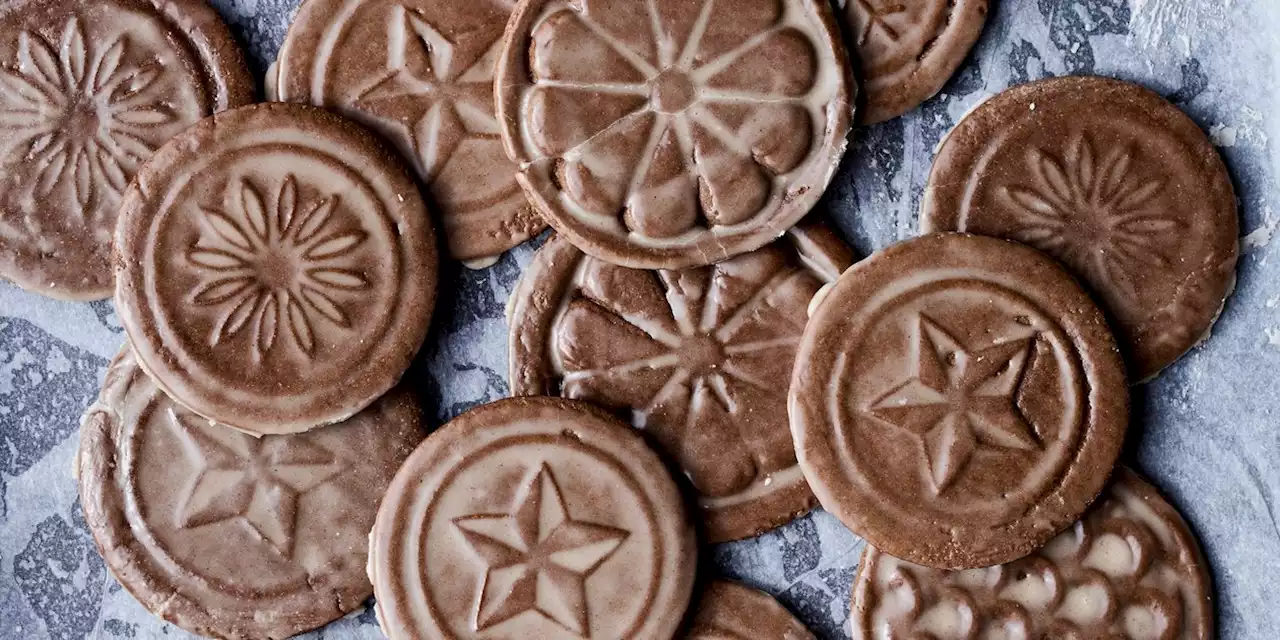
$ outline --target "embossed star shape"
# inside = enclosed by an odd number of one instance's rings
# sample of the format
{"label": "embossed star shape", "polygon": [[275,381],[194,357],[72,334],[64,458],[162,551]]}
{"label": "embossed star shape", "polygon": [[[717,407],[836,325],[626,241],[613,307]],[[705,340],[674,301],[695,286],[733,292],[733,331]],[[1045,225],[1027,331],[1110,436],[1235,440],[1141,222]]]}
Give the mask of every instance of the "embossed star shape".
{"label": "embossed star shape", "polygon": [[286,558],[291,557],[298,514],[297,504],[300,495],[325,482],[340,471],[332,452],[300,437],[257,439],[220,426],[203,427],[188,421],[192,418],[170,409],[170,417],[189,457],[200,468],[187,487],[178,511],[178,527],[193,528],[237,519],[243,521],[264,541]]}
{"label": "embossed star shape", "polygon": [[1031,338],[1007,341],[979,350],[968,350],[933,321],[920,315],[912,351],[917,359],[911,376],[874,401],[869,409],[872,415],[921,439],[935,491],[941,494],[963,470],[976,450],[981,446],[1033,450],[1041,446],[1015,400],[1028,360]]}
{"label": "embossed star shape", "polygon": [[463,139],[469,137],[497,138],[500,134],[492,104],[494,56],[501,31],[476,30],[460,35],[457,41],[451,40],[424,19],[411,11],[401,8],[399,19],[392,20],[385,74],[359,93],[354,106],[376,117],[399,123],[409,131],[413,149],[406,149],[429,182],[446,163]]}
{"label": "embossed star shape", "polygon": [[476,555],[487,566],[474,619],[475,630],[481,631],[528,611],[533,611],[580,636],[589,637],[589,614],[585,580],[609,558],[629,535],[627,531],[613,527],[572,519],[566,509],[562,494],[549,467],[543,463],[525,485],[509,514],[479,514],[456,518],[452,522]]}

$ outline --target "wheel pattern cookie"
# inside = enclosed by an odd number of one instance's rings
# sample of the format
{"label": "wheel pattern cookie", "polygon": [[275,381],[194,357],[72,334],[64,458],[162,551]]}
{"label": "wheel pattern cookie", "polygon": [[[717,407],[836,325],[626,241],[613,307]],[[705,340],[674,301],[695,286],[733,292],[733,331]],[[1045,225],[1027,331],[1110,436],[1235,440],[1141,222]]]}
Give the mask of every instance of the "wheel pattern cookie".
{"label": "wheel pattern cookie", "polygon": [[434,211],[439,215],[449,253],[469,266],[488,266],[506,251],[540,232],[546,225],[516,184],[516,165],[505,155],[494,110],[493,73],[512,3],[508,0],[306,0],[294,18],[279,57],[277,97],[283,101],[308,103],[333,109],[371,127],[395,143],[427,185]]}
{"label": "wheel pattern cookie", "polygon": [[1149,380],[1207,336],[1235,282],[1239,228],[1237,206],[1230,177],[1213,144],[1191,119],[1157,94],[1131,83],[1097,77],[1071,77],[1026,84],[993,97],[961,121],[941,145],[928,181],[921,218],[924,231],[961,231],[1007,238],[1029,244],[1057,258],[1083,280],[1112,316],[1135,381]]}
{"label": "wheel pattern cookie", "polygon": [[155,154],[124,198],[117,235],[117,311],[141,365],[170,397],[204,417],[256,434],[297,432],[343,420],[362,409],[397,383],[424,340],[434,301],[437,261],[431,220],[413,181],[391,152],[358,124],[313,107],[272,103],[242,108],[214,116],[170,141]]}
{"label": "wheel pattern cookie", "polygon": [[815,640],[815,636],[785,608],[768,594],[734,582],[718,580],[709,584],[701,596],[698,609],[687,636],[688,640]]}
{"label": "wheel pattern cookie", "polygon": [[112,295],[111,243],[121,196],[142,163],[165,141],[212,113],[253,102],[254,84],[234,40],[215,12],[201,0],[8,0],[0,4],[0,184],[0,276],[41,295],[70,300],[94,300]]}
{"label": "wheel pattern cookie", "polygon": [[344,423],[303,434],[255,438],[192,414],[165,396],[140,369],[127,345],[110,366],[101,396],[84,417],[76,472],[86,523],[110,572],[149,612],[201,636],[235,639],[286,638],[325,624],[361,607],[373,590],[365,573],[367,533],[374,521],[377,504],[398,468],[424,437],[420,408],[409,392],[395,391]]}
{"label": "wheel pattern cookie", "polygon": [[859,116],[861,124],[873,124],[889,120],[908,112],[939,92],[960,66],[981,35],[988,11],[988,0],[837,0],[841,9],[838,13],[861,68],[861,79],[865,105]]}
{"label": "wheel pattern cookie", "polygon": [[1133,471],[1118,469],[1110,487],[1085,517],[1030,556],[1002,565],[964,571],[947,571],[922,567],[867,547],[863,555],[853,593],[852,623],[855,639],[964,638],[1060,638],[1068,640],[1099,638],[1159,638],[1171,640],[1208,640],[1214,637],[1213,603],[1208,568],[1191,531],[1177,511]]}
{"label": "wheel pattern cookie", "polygon": [[520,165],[519,182],[550,225],[590,256],[631,268],[680,269],[719,262],[771,243],[806,214],[827,186],[846,147],[856,87],[833,14],[826,0],[657,0],[650,2],[527,0],[518,5],[509,24],[497,72],[497,107],[507,152]]}
{"label": "wheel pattern cookie", "polygon": [[900,243],[871,256],[844,273],[814,311],[800,346],[789,396],[791,424],[801,468],[823,507],[871,544],[891,554],[930,567],[959,569],[993,565],[1026,555],[1079,518],[1103,488],[1120,451],[1128,423],[1128,393],[1123,364],[1103,315],[1081,288],[1055,261],[1030,248],[1008,241],[961,234],[936,234]]}
{"label": "wheel pattern cookie", "polygon": [[828,228],[804,223],[773,244],[713,266],[674,271],[634,270],[589,257],[557,235],[542,246],[510,298],[510,384],[515,395],[557,395],[584,400],[620,413],[677,463],[698,491],[699,514],[711,543],[746,538],[783,524],[811,509],[816,502],[797,465],[788,424],[785,386],[813,296],[852,263],[852,252]]}
{"label": "wheel pattern cookie", "polygon": [[405,463],[382,502],[370,540],[370,575],[375,587],[378,621],[390,640],[450,638],[670,639],[679,627],[690,598],[696,562],[696,543],[677,488],[658,458],[628,426],[587,404],[553,398],[521,398],[498,401],[469,411],[438,430]]}

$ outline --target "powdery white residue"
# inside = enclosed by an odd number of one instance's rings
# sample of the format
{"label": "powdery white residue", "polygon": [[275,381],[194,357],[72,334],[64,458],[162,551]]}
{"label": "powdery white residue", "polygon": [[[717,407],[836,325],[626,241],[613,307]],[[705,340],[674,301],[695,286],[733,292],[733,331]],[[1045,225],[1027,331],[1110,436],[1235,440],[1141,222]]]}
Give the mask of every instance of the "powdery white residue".
{"label": "powdery white residue", "polygon": [[1263,215],[1264,224],[1241,238],[1240,245],[1242,253],[1248,254],[1267,247],[1270,243],[1280,222],[1273,217],[1272,209],[1268,206]]}
{"label": "powdery white residue", "polygon": [[1212,125],[1210,132],[1210,139],[1215,146],[1226,148],[1234,147],[1236,143],[1237,139],[1238,130],[1234,127],[1223,124]]}
{"label": "powdery white residue", "polygon": [[[1211,0],[1198,0],[1194,2],[1186,0],[1132,0],[1129,26],[1130,38],[1136,39],[1143,48],[1156,48],[1176,38],[1181,40],[1185,49],[1190,51],[1191,39],[1198,31],[1203,33],[1205,20],[1216,18],[1221,21],[1232,4],[1232,0],[1219,0],[1216,4]],[[1183,29],[1188,29],[1187,33],[1179,33]]]}
{"label": "powdery white residue", "polygon": [[1267,345],[1270,346],[1280,348],[1280,327],[1270,327],[1264,329],[1264,334],[1267,340]]}

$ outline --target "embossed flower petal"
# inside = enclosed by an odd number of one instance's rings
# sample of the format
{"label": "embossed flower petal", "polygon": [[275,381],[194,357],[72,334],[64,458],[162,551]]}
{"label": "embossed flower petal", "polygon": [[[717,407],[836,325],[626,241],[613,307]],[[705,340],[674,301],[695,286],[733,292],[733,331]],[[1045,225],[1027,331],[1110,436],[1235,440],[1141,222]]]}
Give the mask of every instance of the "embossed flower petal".
{"label": "embossed flower petal", "polygon": [[348,252],[362,243],[368,235],[360,230],[336,235],[319,241],[305,251],[304,256],[307,260],[317,261],[332,258]]}
{"label": "embossed flower petal", "polygon": [[[694,128],[695,162],[699,176],[699,196],[704,216],[714,226],[728,226],[747,221],[764,207],[770,197],[772,186],[768,178],[743,150],[732,150],[721,141],[729,136],[728,132],[720,131],[718,135],[704,122],[699,122]],[[720,129],[713,124],[709,126]]]}
{"label": "embossed flower petal", "polygon": [[1111,202],[1115,211],[1122,212],[1134,211],[1148,204],[1163,188],[1165,183],[1159,180],[1152,180],[1145,182],[1135,181],[1127,187],[1120,190],[1112,196]]}
{"label": "embossed flower petal", "polygon": [[170,123],[175,119],[174,113],[166,106],[157,104],[113,110],[114,119],[125,124],[139,126],[152,126]]}
{"label": "embossed flower petal", "polygon": [[69,145],[65,139],[59,138],[41,158],[36,161],[38,169],[36,183],[36,193],[43,197],[49,195],[57,184],[61,181],[65,171],[67,171],[71,162]]}
{"label": "embossed flower petal", "polygon": [[999,192],[1012,203],[1017,212],[1030,219],[1027,223],[1035,225],[1047,225],[1054,229],[1061,228],[1066,222],[1064,211],[1036,193],[1035,191],[1016,186],[1000,189]]}
{"label": "embossed flower petal", "polygon": [[619,3],[614,0],[583,0],[584,14],[629,51],[642,59],[645,63],[655,67],[659,66],[655,45],[655,37],[650,26],[653,22],[653,17],[650,13],[648,3],[642,2]]}
{"label": "embossed flower petal", "polygon": [[741,359],[733,357],[723,366],[721,375],[708,378],[711,385],[721,387],[718,394],[731,401],[732,413],[728,424],[736,431],[737,437],[750,453],[758,470],[767,474],[794,466],[796,459],[786,411],[786,385],[777,381],[789,379],[794,357],[794,347],[778,346],[753,352],[749,358]]}
{"label": "embossed flower petal", "polygon": [[[549,17],[541,23],[533,34],[529,57],[530,69],[536,81],[552,80],[586,84],[602,84],[643,83],[647,78],[611,43],[584,22],[577,11],[565,9]],[[649,22],[642,4],[637,2],[630,11],[644,17],[643,21],[632,25],[628,30],[633,33],[646,30]]]}
{"label": "embossed flower petal", "polygon": [[99,91],[111,81],[119,68],[125,49],[124,40],[119,37],[109,44],[97,61],[90,78],[89,84],[95,92]]}
{"label": "embossed flower petal", "polygon": [[56,54],[43,37],[24,31],[19,36],[18,58],[19,62],[18,72],[45,84],[45,90],[61,88],[63,85]]}
{"label": "embossed flower petal", "polygon": [[309,270],[307,274],[316,282],[322,285],[339,289],[354,290],[363,289],[369,287],[369,281],[364,275],[348,270],[332,268],[318,268]]}
{"label": "embossed flower petal", "polygon": [[660,282],[652,271],[625,268],[600,260],[588,259],[583,266],[580,278],[580,291],[597,305],[612,312],[628,323],[652,335],[678,336],[681,332],[671,314],[663,311],[668,309],[666,295]]}
{"label": "embossed flower petal", "polygon": [[[0,67],[0,99],[7,103],[21,102],[23,107],[22,112],[27,112],[38,109],[46,105],[55,104],[57,99],[52,97],[54,94],[48,93],[21,75],[13,73]],[[34,111],[35,115],[39,115],[40,111]]]}
{"label": "embossed flower petal", "polygon": [[249,324],[250,319],[260,304],[265,302],[269,295],[268,293],[259,289],[254,289],[253,292],[240,298],[219,314],[219,318],[211,332],[210,341],[212,345],[217,345],[236,335]]}
{"label": "embossed flower petal", "polygon": [[709,2],[695,2],[687,0],[652,0],[651,4],[656,9],[658,30],[655,38],[661,51],[660,60],[668,66],[686,52],[693,30],[704,10],[710,9]]}
{"label": "embossed flower petal", "polygon": [[808,111],[799,105],[772,103],[715,103],[706,105],[708,110],[734,131],[737,137],[748,146],[755,161],[775,174],[784,174],[798,166],[808,155],[812,145],[813,131],[812,121]]}
{"label": "embossed flower petal", "polygon": [[237,248],[246,251],[253,251],[253,246],[245,230],[241,228],[239,224],[226,215],[218,211],[202,209],[203,218],[218,237]]}
{"label": "embossed flower petal", "polygon": [[637,419],[643,420],[634,407],[648,407],[668,384],[676,370],[669,367],[657,368],[622,368],[571,375],[564,380],[561,394],[565,397],[589,402],[603,407],[632,412]]}
{"label": "embossed flower petal", "polygon": [[196,304],[204,306],[218,304],[247,291],[255,282],[249,275],[241,276],[213,280],[196,289],[192,296],[192,301]]}
{"label": "embossed flower petal", "polygon": [[287,175],[281,186],[277,197],[276,210],[278,228],[282,230],[282,236],[289,229],[296,211],[297,203],[297,188],[296,179],[292,173]]}
{"label": "embossed flower petal", "polygon": [[754,47],[746,51],[721,70],[716,71],[706,82],[712,88],[773,97],[799,97],[807,93],[816,80],[818,64],[817,56],[810,41],[804,34],[793,28],[786,28],[771,34]]}
{"label": "embossed flower petal", "polygon": [[[629,124],[635,117],[618,122],[646,105],[647,97],[637,95],[580,90],[559,87],[535,86],[524,106],[526,122],[530,125],[529,134],[542,154],[549,156],[562,156],[606,130],[615,136],[631,129]],[[648,126],[641,136],[648,134]],[[643,146],[643,136],[638,144]]]}
{"label": "embossed flower petal", "polygon": [[557,167],[557,177],[565,192],[580,206],[594,213],[612,216],[620,212],[634,175],[634,169],[638,164],[655,119],[653,114],[648,113],[638,116],[630,117],[583,146],[583,154],[577,159],[564,161]]}
{"label": "embossed flower petal", "polygon": [[[737,423],[740,416],[732,405],[734,399],[725,395],[724,388],[716,389],[720,384],[719,377],[694,379],[687,423],[670,424],[665,428],[682,431],[674,448],[665,449],[675,452],[680,468],[685,471],[701,495],[715,497],[732,495],[750,486],[758,474],[755,458],[744,434],[740,436]],[[648,425],[650,430],[656,429],[656,425]]]}
{"label": "embossed flower petal", "polygon": [[696,333],[702,333],[703,303],[707,294],[710,280],[710,268],[698,268],[696,269],[670,270],[659,271],[659,277],[666,290],[666,298],[673,317],[684,335],[692,335]]}
{"label": "embossed flower petal", "polygon": [[87,65],[87,51],[84,34],[78,20],[73,18],[66,26],[62,40],[60,52],[64,78],[67,82],[67,90],[69,94],[80,91],[84,83]]}
{"label": "embossed flower petal", "polygon": [[118,159],[99,141],[94,141],[91,145],[95,151],[94,157],[101,175],[109,187],[117,194],[121,194],[127,188],[130,178]]}
{"label": "embossed flower petal", "polygon": [[1030,164],[1032,175],[1036,178],[1035,184],[1043,186],[1045,190],[1039,191],[1039,195],[1061,210],[1070,211],[1076,201],[1075,194],[1069,175],[1060,162],[1051,155],[1036,149],[1032,154],[1032,160]]}
{"label": "embossed flower petal", "polygon": [[250,266],[246,260],[230,252],[213,249],[196,249],[188,252],[188,259],[197,265],[220,271],[244,269]]}
{"label": "embossed flower petal", "polygon": [[716,0],[708,3],[713,6],[694,58],[695,65],[703,65],[743,47],[746,43],[780,21],[783,15],[782,0]]}
{"label": "embossed flower petal", "polygon": [[717,338],[730,346],[773,341],[783,337],[799,337],[807,320],[804,310],[821,285],[811,274],[797,270],[788,270],[786,258],[781,251],[772,248],[743,255],[715,266],[712,283],[714,307],[707,315],[716,331]]}
{"label": "embossed flower petal", "polygon": [[313,353],[315,345],[314,334],[309,317],[297,298],[287,295],[287,311],[288,325],[297,344],[307,354]]}
{"label": "embossed flower petal", "polygon": [[274,295],[267,293],[258,311],[254,324],[254,340],[256,347],[255,356],[260,359],[265,358],[275,344],[281,319],[280,309],[283,295]]}
{"label": "embossed flower petal", "polygon": [[1123,185],[1132,161],[1133,154],[1131,149],[1118,145],[1113,147],[1111,151],[1104,160],[1095,187],[1093,195],[1094,200],[1104,202],[1111,201],[1117,190]]}
{"label": "embossed flower petal", "polygon": [[72,167],[72,184],[77,202],[83,210],[89,208],[93,197],[94,178],[88,152],[85,148],[81,147],[75,156]]}
{"label": "embossed flower petal", "polygon": [[154,151],[153,145],[138,136],[118,126],[111,126],[109,138],[113,147],[136,163],[141,163],[150,158]]}
{"label": "embossed flower petal", "polygon": [[315,202],[300,218],[293,233],[296,243],[305,243],[310,241],[328,225],[333,213],[340,201],[340,196],[332,195]]}
{"label": "embossed flower petal", "polygon": [[349,326],[349,319],[334,300],[319,289],[304,284],[299,287],[299,298],[311,309],[316,313],[337,325],[344,327]]}
{"label": "embossed flower petal", "polygon": [[131,69],[128,73],[119,74],[112,80],[117,84],[103,88],[111,92],[108,101],[113,109],[124,109],[131,108],[150,100],[148,92],[162,75],[163,67],[157,64]]}
{"label": "embossed flower petal", "polygon": [[554,328],[552,344],[566,371],[602,370],[625,366],[638,369],[650,366],[650,362],[669,353],[669,349],[639,328],[628,323],[599,305],[584,299],[577,299],[570,303],[561,320]]}
{"label": "embossed flower petal", "polygon": [[645,236],[660,238],[677,236],[693,228],[697,221],[698,213],[697,187],[695,181],[686,164],[683,152],[678,142],[674,127],[665,127],[637,189],[628,198],[624,221],[627,227]]}
{"label": "embossed flower petal", "polygon": [[239,212],[248,223],[247,230],[255,234],[258,240],[265,243],[269,241],[267,216],[265,204],[261,195],[253,183],[247,179],[243,179],[240,185],[238,197]]}

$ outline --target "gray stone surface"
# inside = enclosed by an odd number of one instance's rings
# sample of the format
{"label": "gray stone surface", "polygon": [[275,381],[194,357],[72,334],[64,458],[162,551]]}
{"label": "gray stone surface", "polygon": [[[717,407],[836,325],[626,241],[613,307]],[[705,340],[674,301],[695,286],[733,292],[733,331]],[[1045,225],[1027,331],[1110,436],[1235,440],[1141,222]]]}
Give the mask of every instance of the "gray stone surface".
{"label": "gray stone surface", "polygon": [[[823,205],[862,254],[915,234],[920,193],[935,145],[952,124],[977,101],[1014,83],[1069,73],[1109,75],[1143,83],[1168,96],[1214,136],[1232,171],[1240,197],[1244,248],[1239,287],[1208,343],[1135,393],[1138,412],[1125,459],[1152,478],[1175,501],[1201,538],[1213,570],[1222,639],[1274,639],[1280,627],[1280,532],[1275,504],[1280,488],[1280,395],[1275,392],[1280,365],[1280,256],[1270,239],[1279,219],[1273,209],[1277,190],[1280,90],[1280,4],[1272,0],[993,0],[991,20],[975,54],[940,96],[904,118],[855,134],[855,142]],[[123,338],[108,303],[72,304],[46,300],[0,283],[0,639],[175,638],[185,634],[151,617],[108,576],[85,530],[70,469],[78,441],[76,422]],[[485,272],[449,271],[439,320],[415,375],[440,421],[506,392],[503,306],[514,281],[533,249],[522,247]],[[707,555],[714,570],[775,593],[824,638],[846,637],[849,588],[863,544],[826,513],[818,512],[768,535],[714,549]],[[262,73],[280,45],[296,0],[213,0],[253,57],[255,71]],[[372,613],[365,610],[306,637],[339,639],[380,638]]]}

